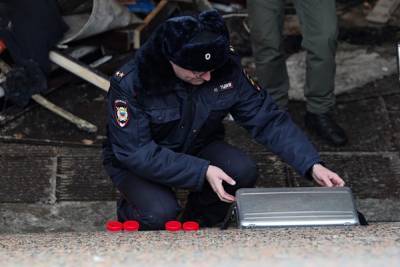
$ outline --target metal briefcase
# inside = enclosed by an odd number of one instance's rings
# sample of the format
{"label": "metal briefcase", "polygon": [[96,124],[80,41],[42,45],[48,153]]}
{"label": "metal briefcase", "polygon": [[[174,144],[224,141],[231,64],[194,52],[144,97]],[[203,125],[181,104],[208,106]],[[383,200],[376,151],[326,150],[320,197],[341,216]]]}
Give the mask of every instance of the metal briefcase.
{"label": "metal briefcase", "polygon": [[296,188],[247,188],[239,189],[236,193],[236,212],[238,228],[257,228],[275,226],[310,226],[333,225],[360,225],[357,211],[350,188],[346,187],[337,188],[317,187],[300,187]]}

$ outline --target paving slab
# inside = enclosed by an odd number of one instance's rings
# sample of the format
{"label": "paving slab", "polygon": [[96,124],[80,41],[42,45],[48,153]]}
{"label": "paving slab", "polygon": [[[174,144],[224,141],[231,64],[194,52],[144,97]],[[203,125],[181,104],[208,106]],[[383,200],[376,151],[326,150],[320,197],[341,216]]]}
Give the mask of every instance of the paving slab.
{"label": "paving slab", "polygon": [[392,126],[392,135],[393,141],[399,152],[400,150],[400,111],[389,112],[389,116],[391,120]]}
{"label": "paving slab", "polygon": [[399,78],[397,74],[395,74],[369,83],[362,87],[363,88],[358,88],[347,92],[340,95],[336,98],[338,103],[357,101],[363,99],[376,98],[380,96],[388,96],[389,98],[393,95],[400,94],[400,89]]}
{"label": "paving slab", "polygon": [[[118,196],[109,179],[102,168],[100,152],[100,148],[36,146],[32,145],[14,146],[8,144],[4,146],[2,157],[17,157],[14,161],[19,162],[18,158],[28,154],[25,165],[33,169],[37,168],[37,159],[43,159],[46,154],[49,160],[56,158],[52,167],[53,172],[45,173],[38,171],[31,171],[22,179],[7,179],[5,188],[14,188],[15,194],[10,190],[4,190],[2,202],[38,202],[88,201],[114,201]],[[400,199],[399,188],[399,175],[400,162],[398,152],[339,152],[323,151],[321,154],[327,165],[339,173],[353,190],[358,201],[369,199],[387,201],[395,204]],[[259,144],[254,143],[248,136],[244,130],[228,121],[227,126],[231,141],[235,146],[239,140],[238,146],[246,150],[257,162],[259,173],[258,187],[311,186],[315,185],[301,177],[290,167],[277,157],[265,149],[261,150],[257,148]],[[386,221],[391,221],[400,216],[396,209],[385,209],[386,213],[371,217],[375,220]],[[178,190],[177,195],[183,206],[188,192],[183,190]],[[364,205],[366,213],[375,214],[379,205],[370,206]],[[53,181],[42,186],[42,190],[38,190],[39,182],[31,186],[29,181],[40,181]],[[33,190],[38,197],[33,198],[27,193]],[[13,168],[3,169],[10,171],[16,169],[18,165]],[[19,196],[29,197],[29,200],[23,199]],[[31,156],[36,160],[28,161]],[[252,142],[254,146],[246,145]]]}
{"label": "paving slab", "polygon": [[80,155],[76,152],[75,155],[67,155],[58,157],[57,168],[57,182],[56,193],[57,201],[84,201],[111,200],[116,199],[117,196],[116,191],[109,177],[106,173],[102,165],[102,160],[100,151],[95,151],[97,152],[90,155]]}
{"label": "paving slab", "polygon": [[103,200],[115,200],[117,196],[116,191],[102,166],[101,151],[100,147],[59,147],[47,145],[9,144],[0,143],[0,181],[4,186],[0,193],[0,202],[6,202],[11,203],[15,202],[34,203],[38,202],[73,201],[86,200],[90,201]]}
{"label": "paving slab", "polygon": [[400,151],[400,98],[400,93],[383,97],[384,100],[387,108],[392,127],[392,134],[393,142],[395,145],[398,151]]}
{"label": "paving slab", "polygon": [[0,233],[34,233],[57,232],[73,232],[102,231],[107,220],[116,220],[116,205],[115,201],[94,201],[74,202],[70,201],[61,203],[49,204],[9,203],[0,203]]}
{"label": "paving slab", "polygon": [[289,186],[288,181],[288,165],[281,160],[280,160],[278,156],[277,156],[270,153],[266,154],[254,154],[252,155],[257,164],[259,176],[256,185],[258,187],[285,187]]}
{"label": "paving slab", "polygon": [[355,199],[356,205],[358,210],[363,213],[363,214],[369,222],[400,222],[400,199],[387,199],[368,198],[364,199]]}
{"label": "paving slab", "polygon": [[400,223],[392,223],[388,224],[373,224],[367,227],[332,227],[272,228],[260,230],[244,230],[230,229],[223,231],[216,229],[205,229],[195,232],[174,232],[158,231],[119,233],[95,232],[78,233],[18,234],[10,235],[6,234],[0,235],[0,261],[3,267],[26,266],[140,266],[227,266],[231,267],[240,266],[329,266],[400,266]]}
{"label": "paving slab", "polygon": [[245,129],[241,127],[237,124],[235,122],[226,120],[224,121],[225,131],[225,141],[238,148],[250,154],[255,153],[267,153],[270,151],[265,147],[259,143],[255,141]]}
{"label": "paving slab", "polygon": [[[55,187],[56,163],[55,158],[46,156],[36,156],[32,158],[29,158],[22,154],[20,155],[0,155],[0,182],[1,186],[0,195],[0,202],[24,202],[28,203],[39,202],[48,202],[54,200],[53,191]],[[30,167],[35,166],[35,168]]]}
{"label": "paving slab", "polygon": [[319,138],[312,132],[308,131],[305,127],[304,122],[305,107],[304,103],[298,102],[293,102],[289,107],[289,111],[293,119],[308,135],[319,151],[395,151],[396,147],[392,140],[392,131],[391,122],[383,99],[379,98],[363,99],[357,101],[351,102],[338,103],[335,111],[334,116],[338,124],[342,126],[346,131],[349,141],[346,146],[340,147],[334,147],[328,144]]}
{"label": "paving slab", "polygon": [[[377,153],[330,153],[326,152],[322,154],[322,159],[326,162],[327,166],[338,173],[345,181],[347,186],[351,187],[356,197],[362,199],[366,198],[387,199],[400,199],[400,162],[399,153],[395,152]],[[293,179],[293,186],[311,186],[310,182],[296,174],[291,168],[291,179]]]}
{"label": "paving slab", "polygon": [[[397,94],[393,94],[385,96],[383,96],[383,98],[386,104],[386,109],[390,112],[400,112],[400,88],[399,88],[395,89],[398,91]],[[400,87],[400,83],[399,86]]]}

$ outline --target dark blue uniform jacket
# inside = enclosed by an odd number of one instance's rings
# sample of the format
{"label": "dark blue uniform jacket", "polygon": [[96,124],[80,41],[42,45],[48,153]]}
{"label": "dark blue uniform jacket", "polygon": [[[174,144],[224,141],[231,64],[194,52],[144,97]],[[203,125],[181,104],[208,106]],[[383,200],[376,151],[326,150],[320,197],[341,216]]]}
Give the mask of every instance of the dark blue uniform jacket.
{"label": "dark blue uniform jacket", "polygon": [[[211,73],[211,80],[199,86],[193,86],[178,79],[174,74],[170,64],[160,53],[159,47],[153,44],[158,40],[151,40],[137,52],[135,58],[122,67],[113,77],[108,95],[108,139],[105,143],[103,152],[105,165],[111,164],[115,167],[128,170],[135,175],[169,186],[198,190],[202,188],[209,162],[195,156],[202,147],[215,140],[223,138],[224,132],[222,121],[229,112],[237,122],[249,131],[252,137],[267,147],[296,169],[304,177],[313,164],[321,161],[315,149],[302,132],[292,121],[288,113],[279,110],[265,90],[258,87],[243,71],[238,56],[233,52],[225,65]],[[114,174],[113,181],[117,185],[122,178]]]}

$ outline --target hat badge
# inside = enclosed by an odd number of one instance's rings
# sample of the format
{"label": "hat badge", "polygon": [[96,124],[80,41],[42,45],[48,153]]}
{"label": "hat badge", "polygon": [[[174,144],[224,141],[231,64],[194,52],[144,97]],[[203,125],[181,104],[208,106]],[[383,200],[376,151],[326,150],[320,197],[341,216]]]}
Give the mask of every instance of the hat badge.
{"label": "hat badge", "polygon": [[205,59],[208,60],[212,59],[211,58],[211,54],[210,53],[206,53],[205,55]]}

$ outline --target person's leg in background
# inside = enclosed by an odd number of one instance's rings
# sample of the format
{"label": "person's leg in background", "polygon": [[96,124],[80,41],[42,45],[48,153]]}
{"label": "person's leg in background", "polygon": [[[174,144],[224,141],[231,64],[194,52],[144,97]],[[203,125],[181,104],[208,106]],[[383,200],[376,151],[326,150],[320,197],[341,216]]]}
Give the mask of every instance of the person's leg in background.
{"label": "person's leg in background", "polygon": [[256,65],[256,75],[259,83],[263,88],[267,89],[269,93],[280,107],[286,108],[288,101],[289,80],[285,60],[282,44],[282,39],[284,16],[284,10],[285,0],[247,0],[248,18],[250,27],[252,47]]}
{"label": "person's leg in background", "polygon": [[133,175],[129,171],[114,167],[110,164],[105,166],[108,173],[113,181],[117,180],[122,181],[117,184],[117,187],[121,194],[121,198],[117,201],[117,209],[118,221],[123,222],[129,220],[137,220],[140,224],[140,230],[160,230],[164,229],[165,222],[171,220],[176,220],[176,218],[181,209],[178,203],[174,192],[168,187]]}
{"label": "person's leg in background", "polygon": [[302,46],[307,52],[306,63],[306,82],[304,91],[307,102],[307,113],[305,118],[306,126],[334,145],[344,145],[347,141],[345,133],[334,121],[329,113],[335,106],[335,97],[334,90],[336,65],[335,60],[335,56],[337,45],[337,39],[338,31],[335,0],[295,0],[294,2],[301,25],[302,33],[303,37]]}
{"label": "person's leg in background", "polygon": [[[210,164],[220,168],[236,181],[236,185],[233,186],[223,183],[224,190],[233,196],[239,188],[249,188],[254,187],[258,176],[257,167],[254,161],[242,151],[222,141],[216,141],[203,148],[198,155],[200,157],[209,160]],[[190,192],[187,205],[182,216],[182,221],[191,220],[195,220],[199,222],[201,226],[214,226],[223,221],[231,204],[220,200],[207,181],[205,181],[201,192]]]}

